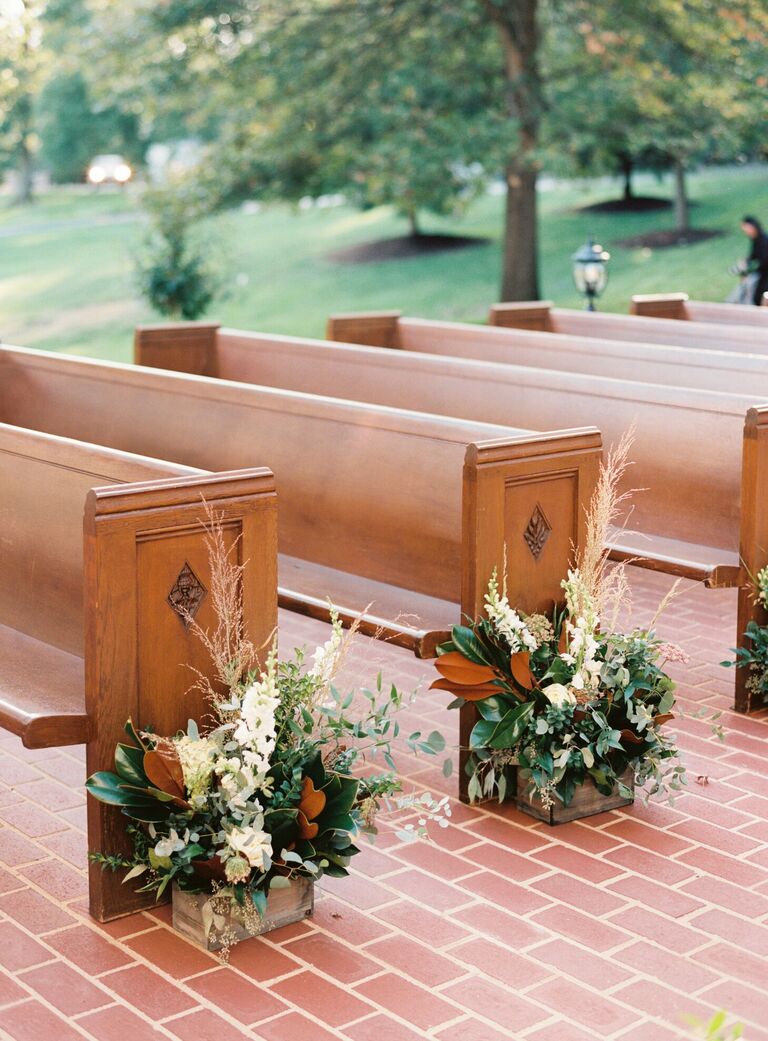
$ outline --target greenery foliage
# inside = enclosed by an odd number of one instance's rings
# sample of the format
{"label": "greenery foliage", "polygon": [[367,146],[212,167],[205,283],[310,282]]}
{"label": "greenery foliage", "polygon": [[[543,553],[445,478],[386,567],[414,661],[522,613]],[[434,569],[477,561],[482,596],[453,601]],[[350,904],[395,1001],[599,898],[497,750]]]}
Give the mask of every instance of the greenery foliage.
{"label": "greenery foliage", "polygon": [[219,284],[209,259],[209,252],[196,236],[196,227],[208,211],[205,191],[191,181],[176,182],[168,187],[149,190],[144,195],[144,207],[149,217],[150,227],[143,254],[136,265],[140,292],[154,309],[162,315],[175,319],[195,320],[205,313],[214,299]]}
{"label": "greenery foliage", "polygon": [[[119,808],[129,819],[133,853],[125,858],[96,851],[92,857],[106,867],[128,869],[124,881],[142,877],[142,891],[155,890],[160,896],[171,882],[192,892],[228,889],[239,906],[248,901],[263,915],[268,893],[296,877],[346,876],[350,859],[360,851],[353,841],[358,831],[376,832],[375,818],[383,801],[401,789],[392,772],[351,774],[367,760],[380,754],[392,766],[391,743],[400,730],[393,716],[403,700],[395,687],[358,691],[358,705],[353,709],[353,694],[341,695],[330,681],[340,659],[344,641],[337,621],[331,639],[314,653],[314,664],[308,667],[300,650],[291,661],[278,662],[272,654],[264,670],[250,672],[214,705],[218,725],[202,730],[191,720],[186,731],[171,738],[139,730],[130,719],[125,728],[129,740],[116,746],[114,772],[97,772],[85,784],[92,797]],[[411,737],[410,746],[433,755],[444,746],[439,734],[422,741],[420,734]],[[414,803],[427,818],[444,821],[443,806],[426,797]],[[418,832],[404,831],[402,836],[411,838]]]}
{"label": "greenery foliage", "polygon": [[[755,696],[756,702],[768,703],[768,626],[759,624],[756,620],[750,620],[743,636],[747,642],[744,646],[733,649],[736,656],[733,661],[725,661],[721,663],[724,667],[734,666],[747,669],[749,674],[746,684],[748,691]],[[764,610],[768,610],[768,567],[764,567],[754,579],[757,602]]]}
{"label": "greenery foliage", "polygon": [[627,635],[599,631],[593,604],[579,571],[572,571],[564,582],[567,606],[550,617],[520,614],[511,607],[505,593],[501,596],[495,574],[486,595],[486,618],[479,618],[470,625],[453,627],[451,640],[440,647],[436,667],[444,678],[432,685],[455,693],[457,706],[469,700],[476,704],[480,717],[470,735],[469,793],[472,800],[497,795],[500,801],[507,795],[511,769],[516,765],[529,770],[533,788],[546,809],[556,799],[567,807],[579,785],[591,782],[603,795],[629,794],[622,779],[628,769],[649,795],[673,792],[683,784],[684,774],[674,742],[659,728],[673,716],[674,684],[662,668],[667,656],[675,652],[649,632],[637,630]]}

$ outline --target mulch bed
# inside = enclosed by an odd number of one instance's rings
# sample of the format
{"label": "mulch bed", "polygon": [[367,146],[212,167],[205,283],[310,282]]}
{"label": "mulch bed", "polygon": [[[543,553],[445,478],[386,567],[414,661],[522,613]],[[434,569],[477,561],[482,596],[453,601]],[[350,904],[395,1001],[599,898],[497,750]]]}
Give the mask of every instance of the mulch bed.
{"label": "mulch bed", "polygon": [[724,231],[719,230],[693,229],[684,233],[671,229],[642,234],[616,241],[614,245],[624,248],[654,248],[661,249],[679,246],[686,246],[724,235]]}
{"label": "mulch bed", "polygon": [[481,237],[435,234],[422,234],[414,236],[403,236],[360,243],[328,254],[328,259],[338,263],[370,263],[387,260],[404,259],[480,246],[486,244],[488,240]]}
{"label": "mulch bed", "polygon": [[588,205],[581,207],[579,212],[605,213],[618,212],[644,212],[671,208],[672,204],[670,200],[662,198],[649,196],[636,196],[630,199],[618,198]]}

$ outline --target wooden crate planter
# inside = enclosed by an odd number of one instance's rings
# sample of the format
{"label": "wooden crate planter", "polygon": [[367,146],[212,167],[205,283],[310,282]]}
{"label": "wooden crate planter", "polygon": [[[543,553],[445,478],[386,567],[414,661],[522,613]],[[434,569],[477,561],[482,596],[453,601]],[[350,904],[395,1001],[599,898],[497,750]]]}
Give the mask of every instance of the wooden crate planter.
{"label": "wooden crate planter", "polygon": [[[565,823],[632,804],[634,800],[634,794],[629,798],[622,796],[617,788],[611,796],[602,795],[591,782],[577,787],[573,798],[567,807],[555,796],[552,807],[544,808],[540,797],[530,788],[530,771],[518,768],[516,805],[521,811],[550,825]],[[627,770],[621,777],[621,782],[634,792],[634,777],[632,771]]]}
{"label": "wooden crate planter", "polygon": [[[308,878],[292,880],[289,888],[272,890],[268,896],[266,913],[261,919],[249,915],[247,921],[242,910],[237,905],[230,907],[223,914],[217,904],[217,898],[208,893],[188,893],[174,886],[172,896],[172,924],[176,930],[202,948],[208,951],[218,951],[246,939],[263,934],[304,919],[312,914],[314,905],[314,883]],[[223,897],[218,903],[225,903]]]}

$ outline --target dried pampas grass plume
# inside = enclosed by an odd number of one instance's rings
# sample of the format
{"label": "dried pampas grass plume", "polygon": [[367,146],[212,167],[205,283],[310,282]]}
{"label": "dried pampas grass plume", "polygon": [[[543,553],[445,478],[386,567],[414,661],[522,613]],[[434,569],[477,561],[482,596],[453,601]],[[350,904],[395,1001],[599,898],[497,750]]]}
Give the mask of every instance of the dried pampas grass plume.
{"label": "dried pampas grass plume", "polygon": [[[243,575],[247,562],[240,564],[236,562],[237,538],[229,548],[224,537],[223,515],[216,514],[208,502],[203,500],[206,517],[204,528],[210,568],[210,594],[217,625],[212,631],[204,630],[190,614],[185,615],[188,627],[206,648],[211,658],[214,676],[213,680],[194,668],[197,678],[190,689],[200,691],[214,704],[234,690],[247,675],[259,665],[259,653],[265,647],[257,648],[245,635],[242,583]],[[268,642],[270,646],[274,638],[273,633]]]}
{"label": "dried pampas grass plume", "polygon": [[576,563],[587,589],[601,616],[613,627],[621,610],[629,607],[631,596],[623,562],[609,569],[609,544],[624,506],[631,500],[633,490],[619,492],[619,486],[631,462],[628,457],[635,438],[634,426],[629,428],[609,451],[606,460],[602,462],[596,486],[586,512],[586,531],[584,541],[577,554]]}

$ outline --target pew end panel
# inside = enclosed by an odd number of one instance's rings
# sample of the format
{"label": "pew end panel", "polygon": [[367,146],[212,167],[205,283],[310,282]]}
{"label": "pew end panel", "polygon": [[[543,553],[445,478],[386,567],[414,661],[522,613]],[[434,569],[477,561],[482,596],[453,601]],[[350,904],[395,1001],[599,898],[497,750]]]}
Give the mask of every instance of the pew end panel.
{"label": "pew end panel", "polygon": [[629,311],[630,315],[656,317],[682,320],[686,318],[686,304],[689,298],[687,293],[669,293],[667,294],[638,294],[632,296]]}
{"label": "pew end panel", "polygon": [[399,321],[402,313],[398,311],[381,311],[331,315],[328,319],[326,327],[326,340],[352,343],[362,345],[399,349],[401,345],[399,333]]}
{"label": "pew end panel", "polygon": [[138,365],[187,373],[200,376],[219,377],[219,370],[217,352],[218,331],[220,327],[218,323],[190,322],[138,326],[134,335],[134,363]]}
{"label": "pew end panel", "polygon": [[550,312],[553,306],[552,301],[532,301],[528,302],[500,303],[491,306],[488,317],[488,324],[492,326],[523,329],[545,332],[552,331]]}
{"label": "pew end panel", "polygon": [[[492,571],[506,575],[506,587],[510,603],[528,612],[549,612],[562,597],[561,583],[585,535],[586,511],[598,478],[602,451],[600,432],[592,428],[478,443],[468,446],[464,467],[462,599],[462,618],[475,618],[484,612],[484,598]],[[462,801],[468,800],[466,766],[470,733],[478,717],[475,705],[467,703],[460,710],[459,790]]]}
{"label": "pew end panel", "polygon": [[[740,552],[744,576],[738,595],[738,616],[737,629],[738,645],[742,644],[743,634],[751,620],[762,626],[768,625],[768,613],[756,599],[753,581],[758,572],[768,564],[768,405],[748,410],[745,421],[743,448]],[[735,707],[737,711],[747,713],[764,707],[747,687],[749,669],[739,667],[736,671],[736,688]]]}
{"label": "pew end panel", "polygon": [[[188,719],[204,720],[211,715],[202,693],[190,690],[195,678],[188,665],[211,675],[209,654],[189,625],[183,610],[186,606],[202,629],[212,629],[216,623],[205,529],[204,499],[220,522],[237,563],[249,563],[242,589],[246,636],[265,654],[277,626],[277,548],[276,497],[272,472],[262,469],[92,489],[87,498],[84,523],[85,645],[85,703],[88,720],[87,771],[112,770],[115,744],[123,738],[126,718],[159,733],[172,734],[185,727]],[[99,865],[90,864],[90,913],[101,922],[125,915],[153,903],[155,894],[142,894],[121,883],[122,873],[102,870]],[[116,853],[128,851],[124,817],[115,809],[89,798],[88,805],[88,849]]]}

